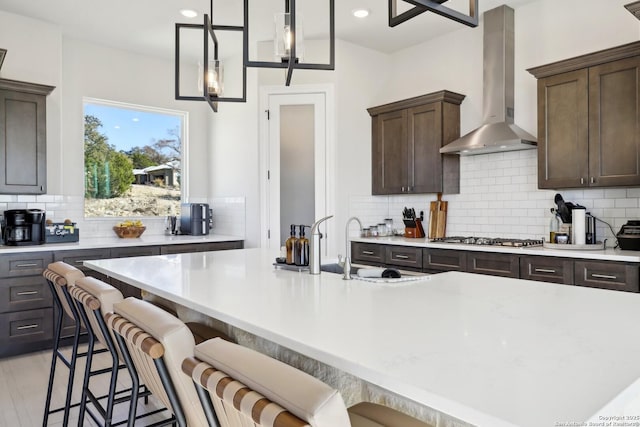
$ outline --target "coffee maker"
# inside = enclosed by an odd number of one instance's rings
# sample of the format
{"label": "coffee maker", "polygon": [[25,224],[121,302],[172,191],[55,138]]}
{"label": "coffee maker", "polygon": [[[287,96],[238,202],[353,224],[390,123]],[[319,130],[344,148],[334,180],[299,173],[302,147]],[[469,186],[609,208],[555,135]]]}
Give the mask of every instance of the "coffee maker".
{"label": "coffee maker", "polygon": [[45,241],[45,211],[38,209],[19,209],[4,211],[4,219],[2,231],[2,237],[5,245],[18,246],[43,244]]}

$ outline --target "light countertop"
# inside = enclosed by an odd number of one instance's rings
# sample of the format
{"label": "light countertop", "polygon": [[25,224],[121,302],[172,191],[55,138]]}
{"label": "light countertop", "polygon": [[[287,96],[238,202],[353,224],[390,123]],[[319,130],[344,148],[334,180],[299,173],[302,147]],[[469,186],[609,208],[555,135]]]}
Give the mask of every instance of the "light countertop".
{"label": "light countertop", "polygon": [[609,248],[602,250],[579,250],[547,248],[542,246],[526,247],[515,247],[448,243],[432,242],[425,238],[408,238],[395,236],[393,237],[350,237],[351,242],[357,242],[415,247],[488,252],[519,254],[520,255],[531,255],[586,259],[631,262],[640,263],[640,251],[633,251]]}
{"label": "light countertop", "polygon": [[115,235],[108,237],[80,237],[79,242],[67,243],[51,243],[39,245],[14,246],[6,245],[0,245],[0,254],[7,253],[40,252],[51,251],[105,248],[165,245],[221,242],[236,241],[241,241],[245,238],[235,236],[219,235],[212,234],[199,236],[185,235],[175,235],[171,236],[159,235],[147,235],[143,234],[140,238],[120,238]]}
{"label": "light countertop", "polygon": [[392,285],[342,280],[340,275],[328,273],[317,275],[274,269],[272,264],[277,253],[263,248],[214,252],[86,261],[86,266],[286,347],[337,368],[404,397],[479,426],[556,426],[563,422],[584,423],[611,416],[640,415],[640,330],[640,294],[628,293],[455,272],[432,275],[429,279]]}

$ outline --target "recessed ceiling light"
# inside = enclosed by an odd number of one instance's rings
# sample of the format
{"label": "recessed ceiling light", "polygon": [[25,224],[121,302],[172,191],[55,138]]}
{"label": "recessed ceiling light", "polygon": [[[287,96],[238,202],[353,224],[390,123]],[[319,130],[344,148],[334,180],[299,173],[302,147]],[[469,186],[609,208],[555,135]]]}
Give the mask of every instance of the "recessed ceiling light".
{"label": "recessed ceiling light", "polygon": [[352,11],[353,16],[354,16],[358,18],[364,18],[368,16],[370,12],[366,9],[356,9]]}
{"label": "recessed ceiling light", "polygon": [[179,12],[185,17],[190,18],[194,18],[198,15],[196,11],[189,9],[183,9]]}

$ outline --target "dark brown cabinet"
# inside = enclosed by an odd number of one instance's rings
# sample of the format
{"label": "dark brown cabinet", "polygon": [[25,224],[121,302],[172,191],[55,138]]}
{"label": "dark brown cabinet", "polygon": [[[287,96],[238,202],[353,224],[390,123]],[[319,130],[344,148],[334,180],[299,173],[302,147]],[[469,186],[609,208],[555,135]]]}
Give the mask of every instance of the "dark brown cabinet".
{"label": "dark brown cabinet", "polygon": [[38,252],[36,253],[8,254],[0,256],[0,357],[4,357],[44,349],[49,347],[53,338],[52,323],[53,310],[52,305],[52,295],[42,273],[53,258],[51,252]]}
{"label": "dark brown cabinet", "polygon": [[466,271],[467,253],[463,251],[429,248],[425,248],[423,251],[423,266],[426,272],[462,271]]}
{"label": "dark brown cabinet", "polygon": [[55,87],[28,83],[5,79],[0,79],[0,151],[3,155],[0,159],[0,194],[46,194],[46,97]]}
{"label": "dark brown cabinet", "polygon": [[387,246],[385,256],[385,264],[392,266],[401,267],[405,269],[414,269],[419,271],[422,269],[423,263],[422,248],[409,247],[403,246]]}
{"label": "dark brown cabinet", "polygon": [[467,272],[481,274],[504,277],[519,278],[519,255],[469,251],[467,254]]}
{"label": "dark brown cabinet", "polygon": [[366,264],[381,265],[385,263],[386,259],[386,246],[384,245],[353,242],[351,244],[351,256],[352,262],[357,262]]}
{"label": "dark brown cabinet", "polygon": [[598,288],[634,292],[639,292],[639,266],[620,262],[596,262],[588,260],[575,261],[575,284],[581,286],[594,287]]}
{"label": "dark brown cabinet", "polygon": [[241,249],[244,247],[242,241],[231,241],[229,242],[219,242],[201,243],[187,244],[165,245],[160,248],[160,253],[164,255],[167,254],[172,254],[194,252],[200,252],[213,251],[237,249]]}
{"label": "dark brown cabinet", "polygon": [[367,109],[372,118],[372,194],[377,195],[387,194],[428,193],[459,193],[459,156],[440,154],[439,150],[444,145],[458,138],[460,134],[460,117],[459,106],[465,96],[447,90]]}
{"label": "dark brown cabinet", "polygon": [[524,256],[520,258],[520,278],[529,280],[549,282],[563,284],[574,284],[574,261],[570,259],[539,256]]}
{"label": "dark brown cabinet", "polygon": [[560,188],[630,186],[640,185],[640,41],[527,70],[538,79],[538,187],[551,189]]}

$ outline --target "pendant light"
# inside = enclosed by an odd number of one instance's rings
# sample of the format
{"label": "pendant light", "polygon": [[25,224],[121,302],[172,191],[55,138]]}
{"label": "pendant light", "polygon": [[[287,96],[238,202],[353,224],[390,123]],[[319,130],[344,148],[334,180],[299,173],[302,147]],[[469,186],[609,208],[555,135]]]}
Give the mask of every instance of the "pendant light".
{"label": "pendant light", "polygon": [[448,0],[400,0],[406,3],[413,5],[413,7],[399,14],[397,6],[399,0],[394,0],[388,0],[389,10],[389,26],[394,27],[418,15],[428,11],[435,13],[444,17],[466,25],[472,27],[478,27],[478,0],[469,0],[469,14],[467,15],[455,10],[442,5]]}
{"label": "pendant light", "polygon": [[[217,112],[219,102],[246,102],[246,67],[242,65],[242,97],[232,97],[224,96],[224,68],[223,63],[219,56],[219,41],[216,33],[225,31],[242,32],[243,36],[243,47],[245,31],[243,26],[214,25],[212,21],[213,7],[213,0],[210,0],[210,15],[204,14],[203,25],[177,23],[175,37],[175,100],[204,101],[208,102],[213,111]],[[180,71],[182,58],[180,48],[182,32],[189,31],[202,31],[203,49],[202,56],[197,62],[197,87],[200,95],[182,95],[180,89],[181,78]],[[214,47],[212,53],[209,45]]]}
{"label": "pendant light", "polygon": [[245,30],[244,65],[248,67],[286,69],[285,85],[290,86],[293,69],[318,70],[335,70],[335,0],[316,0],[318,4],[325,2],[328,10],[329,30],[329,63],[303,63],[304,51],[304,39],[302,18],[296,11],[296,0],[284,0],[284,10],[275,14],[274,19],[274,61],[255,61],[249,59],[248,39],[250,30],[249,19],[250,0],[244,0],[245,18],[244,24]]}

